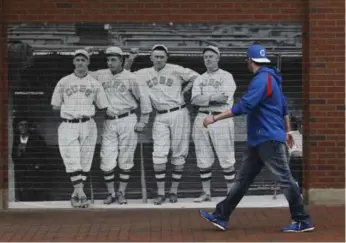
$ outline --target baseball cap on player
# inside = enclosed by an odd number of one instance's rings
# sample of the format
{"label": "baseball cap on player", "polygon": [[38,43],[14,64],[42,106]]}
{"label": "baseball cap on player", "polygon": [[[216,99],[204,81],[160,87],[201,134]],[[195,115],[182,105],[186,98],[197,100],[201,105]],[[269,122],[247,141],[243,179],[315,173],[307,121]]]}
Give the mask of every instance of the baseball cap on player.
{"label": "baseball cap on player", "polygon": [[168,53],[168,49],[165,45],[157,44],[158,45],[154,45],[152,48],[152,51],[157,50],[162,50],[166,52],[167,55]]}
{"label": "baseball cap on player", "polygon": [[219,57],[221,53],[220,52],[218,48],[219,47],[208,45],[210,46],[205,47],[203,51],[203,54],[207,51],[209,50],[215,53],[216,53]]}
{"label": "baseball cap on player", "polygon": [[106,55],[118,55],[123,56],[123,52],[121,48],[115,46],[107,48],[106,53]]}
{"label": "baseball cap on player", "polygon": [[258,44],[255,44],[251,46],[248,48],[247,54],[248,59],[249,58],[253,61],[257,63],[270,63],[271,61],[267,58],[266,54],[266,50],[263,46]]}
{"label": "baseball cap on player", "polygon": [[90,59],[89,54],[86,50],[82,49],[79,49],[75,51],[74,56],[75,57],[80,55],[83,56],[89,60]]}

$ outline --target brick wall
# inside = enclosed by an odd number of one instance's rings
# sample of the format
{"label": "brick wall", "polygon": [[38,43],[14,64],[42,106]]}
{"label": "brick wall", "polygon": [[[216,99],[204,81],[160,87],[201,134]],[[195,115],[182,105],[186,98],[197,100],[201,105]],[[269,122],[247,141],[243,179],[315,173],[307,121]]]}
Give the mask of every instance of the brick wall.
{"label": "brick wall", "polygon": [[[5,47],[4,37],[5,29],[4,23],[38,21],[67,22],[132,22],[222,22],[239,21],[243,22],[296,21],[304,24],[304,100],[305,104],[304,119],[304,152],[306,164],[305,171],[305,188],[344,188],[345,161],[344,116],[345,107],[344,44],[344,20],[345,2],[341,0],[292,0],[288,1],[280,0],[271,0],[227,1],[221,0],[213,1],[201,0],[167,1],[149,0],[137,1],[132,0],[122,1],[93,1],[89,0],[63,1],[4,0],[0,10],[1,22],[1,46]],[[6,164],[7,158],[7,115],[6,106],[2,106],[0,110],[1,167],[4,168],[0,182],[1,188],[7,188]],[[0,101],[2,105],[6,103],[6,94],[7,84],[6,65],[3,61],[1,65]],[[6,53],[5,49],[0,47],[0,60],[4,60]]]}

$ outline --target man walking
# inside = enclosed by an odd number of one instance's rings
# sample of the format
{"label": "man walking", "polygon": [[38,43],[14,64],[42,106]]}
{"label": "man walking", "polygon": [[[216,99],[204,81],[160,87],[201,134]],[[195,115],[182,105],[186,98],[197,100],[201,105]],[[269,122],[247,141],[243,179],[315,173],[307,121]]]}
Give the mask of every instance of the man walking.
{"label": "man walking", "polygon": [[314,230],[309,214],[306,212],[298,186],[292,176],[288,163],[286,153],[285,143],[288,138],[285,127],[285,122],[287,115],[287,108],[281,85],[282,85],[282,78],[280,72],[274,68],[266,67],[265,64],[271,62],[266,56],[266,49],[262,46],[257,44],[249,47],[247,54],[247,64],[249,69],[254,75],[246,93],[241,99],[239,103],[232,107],[230,110],[214,116],[210,115],[204,119],[203,124],[206,128],[209,125],[221,120],[245,114],[247,115],[248,143],[248,148],[241,166],[236,176],[235,181],[230,191],[225,199],[217,204],[216,209],[212,214],[200,209],[201,216],[218,228],[226,231],[229,218],[236,207],[241,200],[256,177],[265,165],[277,177],[281,188],[289,204],[290,211],[293,222],[291,225],[282,228],[282,232],[305,232]]}

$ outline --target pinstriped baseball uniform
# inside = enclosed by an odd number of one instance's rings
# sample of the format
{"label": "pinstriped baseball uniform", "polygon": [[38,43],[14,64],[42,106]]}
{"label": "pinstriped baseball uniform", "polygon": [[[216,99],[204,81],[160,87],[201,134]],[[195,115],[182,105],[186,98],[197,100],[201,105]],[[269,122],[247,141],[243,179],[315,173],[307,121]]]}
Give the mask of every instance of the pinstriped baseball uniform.
{"label": "pinstriped baseball uniform", "polygon": [[149,94],[153,107],[157,112],[153,126],[153,139],[154,143],[153,162],[155,164],[162,164],[167,162],[167,156],[172,145],[172,158],[171,163],[174,165],[183,165],[188,154],[189,148],[189,140],[191,132],[189,114],[184,102],[184,98],[181,93],[183,82],[193,82],[199,75],[198,73],[190,69],[178,65],[170,64],[165,64],[165,67],[159,71],[155,71],[154,67],[141,69],[134,73],[138,76],[139,79],[145,82],[149,89]]}
{"label": "pinstriped baseball uniform", "polygon": [[[67,173],[78,172],[78,171],[89,172],[91,167],[97,138],[97,129],[96,124],[92,117],[95,115],[95,104],[98,108],[103,109],[108,107],[108,102],[103,88],[98,81],[88,74],[81,78],[73,73],[62,78],[57,84],[54,90],[51,101],[51,105],[60,107],[60,116],[65,120],[59,125],[58,132],[58,136],[59,148]],[[83,117],[86,121],[72,121],[75,119],[82,119]]]}
{"label": "pinstriped baseball uniform", "polygon": [[114,117],[123,115],[123,117],[116,119],[106,119],[104,123],[104,130],[102,135],[101,154],[101,170],[105,172],[113,170],[117,165],[117,159],[119,164],[119,168],[123,170],[130,170],[134,165],[133,159],[138,139],[138,135],[135,131],[135,126],[138,121],[137,116],[134,112],[138,108],[137,100],[140,101],[141,114],[151,113],[152,109],[146,85],[138,82],[140,82],[134,74],[126,70],[124,70],[117,74],[113,75],[110,69],[104,69],[91,73],[102,85],[105,91],[109,103],[109,107],[107,111],[107,116]]}
{"label": "pinstriped baseball uniform", "polygon": [[195,146],[197,160],[197,164],[200,169],[208,169],[213,165],[215,157],[212,148],[214,146],[216,154],[223,169],[233,167],[235,163],[234,140],[234,122],[232,118],[222,120],[210,125],[207,129],[203,127],[203,121],[207,114],[213,114],[210,112],[224,112],[232,107],[234,93],[236,89],[236,85],[232,75],[229,72],[219,69],[211,73],[205,72],[196,80],[192,89],[192,100],[199,95],[205,95],[209,96],[218,93],[225,93],[225,95],[229,97],[226,104],[209,104],[209,99],[206,100],[204,105],[200,107],[194,123],[192,136]]}

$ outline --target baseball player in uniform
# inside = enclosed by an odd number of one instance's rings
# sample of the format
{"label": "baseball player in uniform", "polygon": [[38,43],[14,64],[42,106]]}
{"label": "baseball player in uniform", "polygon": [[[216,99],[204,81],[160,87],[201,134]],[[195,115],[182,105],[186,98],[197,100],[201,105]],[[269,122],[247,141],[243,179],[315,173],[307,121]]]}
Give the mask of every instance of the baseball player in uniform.
{"label": "baseball player in uniform", "polygon": [[88,203],[87,198],[83,190],[83,183],[86,179],[91,167],[97,138],[97,128],[96,123],[93,118],[95,114],[95,105],[100,109],[106,109],[109,105],[103,88],[100,83],[88,74],[89,56],[87,50],[77,50],[74,55],[73,64],[75,65],[75,69],[73,73],[66,76],[59,80],[54,90],[51,101],[54,110],[60,110],[60,115],[63,120],[58,129],[58,140],[59,148],[66,170],[70,177],[74,190],[71,197],[71,203],[73,207],[87,207]]}
{"label": "baseball player in uniform", "polygon": [[[104,201],[105,204],[110,204],[114,202],[121,204],[126,204],[127,202],[125,195],[126,188],[130,177],[131,170],[134,166],[134,154],[137,146],[138,136],[137,132],[142,132],[149,119],[149,115],[152,111],[152,108],[146,84],[140,84],[136,76],[123,68],[123,51],[118,47],[109,47],[106,51],[108,69],[99,70],[91,73],[102,85],[105,91],[109,104],[105,118],[101,146],[101,168],[107,188],[109,194]],[[120,170],[118,191],[115,193],[114,182],[114,170],[118,164]],[[137,101],[140,101],[141,116],[139,122],[135,112],[138,106]]]}
{"label": "baseball player in uniform", "polygon": [[[157,181],[158,195],[153,204],[160,205],[165,202],[165,183],[167,158],[170,148],[172,151],[171,163],[174,167],[172,175],[172,184],[168,196],[169,201],[173,203],[177,202],[177,192],[182,173],[189,150],[189,140],[191,133],[191,125],[189,113],[184,100],[185,95],[192,87],[193,81],[200,75],[193,70],[180,66],[167,63],[168,55],[168,50],[166,46],[162,45],[155,45],[152,49],[150,58],[153,63],[153,67],[141,69],[135,72],[139,79],[145,82],[149,89],[150,98],[152,102],[152,106],[156,111],[156,115],[153,126],[153,139],[154,143],[153,160],[155,175]],[[185,83],[187,82],[186,86],[182,88]]]}
{"label": "baseball player in uniform", "polygon": [[218,123],[213,124],[206,128],[203,127],[203,120],[206,116],[211,114],[215,115],[223,112],[233,106],[233,96],[236,89],[236,85],[234,80],[232,74],[219,68],[218,64],[220,57],[220,52],[218,48],[214,46],[209,46],[203,50],[204,61],[207,71],[200,76],[194,83],[192,90],[192,104],[200,107],[194,123],[192,135],[195,146],[198,167],[200,170],[200,175],[202,182],[203,192],[199,197],[194,200],[195,202],[210,201],[211,197],[210,189],[212,172],[211,168],[214,163],[215,156],[212,148],[214,147],[217,156],[221,167],[222,167],[228,190],[233,182],[235,176],[234,167],[235,162],[234,143],[234,122],[232,118],[223,120]]}

